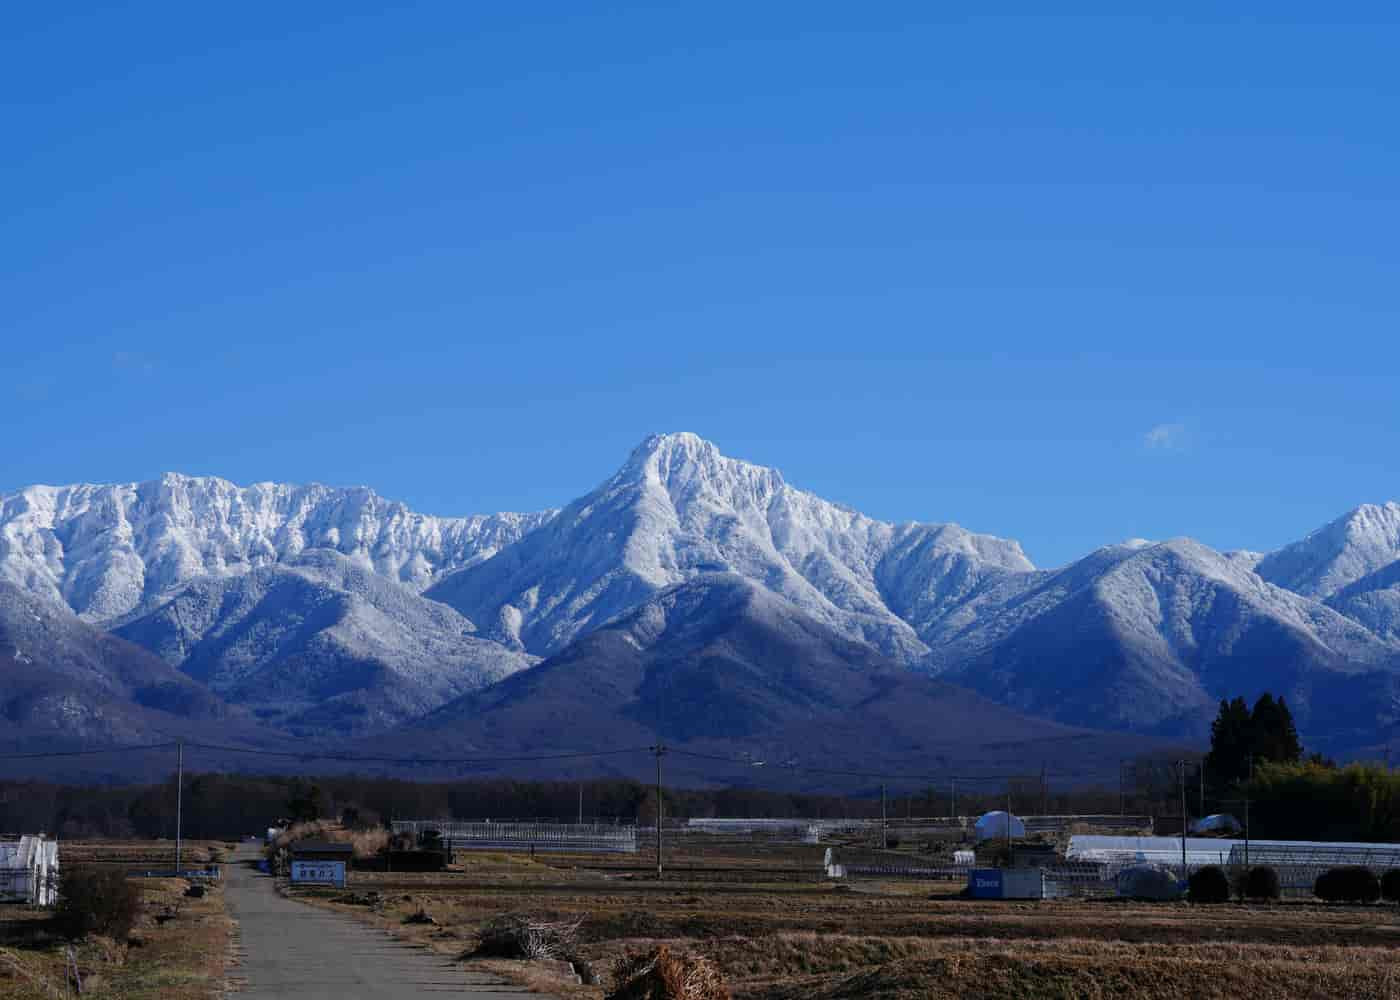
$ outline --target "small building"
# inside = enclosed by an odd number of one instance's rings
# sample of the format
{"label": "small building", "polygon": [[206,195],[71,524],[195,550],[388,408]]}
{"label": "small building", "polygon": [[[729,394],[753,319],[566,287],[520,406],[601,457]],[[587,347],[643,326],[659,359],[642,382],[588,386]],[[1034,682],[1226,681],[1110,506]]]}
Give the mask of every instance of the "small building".
{"label": "small building", "polygon": [[21,837],[18,842],[0,842],[0,902],[22,903],[39,906],[51,906],[57,902],[59,865],[58,856],[58,842],[37,835]]}
{"label": "small building", "polygon": [[1038,868],[988,868],[969,870],[968,895],[975,899],[1044,899],[1045,892],[1043,871]]}
{"label": "small building", "polygon": [[300,840],[289,845],[292,861],[338,861],[348,863],[352,860],[354,851],[353,844],[318,840]]}

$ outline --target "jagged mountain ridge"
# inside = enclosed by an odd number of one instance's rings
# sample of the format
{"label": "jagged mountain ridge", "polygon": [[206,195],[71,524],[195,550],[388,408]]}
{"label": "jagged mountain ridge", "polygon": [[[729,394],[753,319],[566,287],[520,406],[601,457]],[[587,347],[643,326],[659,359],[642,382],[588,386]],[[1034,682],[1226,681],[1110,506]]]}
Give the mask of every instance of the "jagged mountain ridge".
{"label": "jagged mountain ridge", "polygon": [[197,578],[166,604],[116,630],[116,634],[151,650],[221,696],[256,709],[260,717],[295,733],[345,735],[383,729],[422,715],[449,700],[529,666],[531,657],[476,636],[473,624],[444,604],[429,600],[332,549],[310,549],[290,559],[235,576]]}
{"label": "jagged mountain ridge", "polygon": [[703,573],[731,571],[785,597],[806,613],[906,664],[916,661],[928,651],[921,636],[966,595],[990,578],[1033,569],[1017,543],[966,531],[956,525],[893,524],[881,522],[787,485],[778,471],[723,456],[714,445],[690,433],[651,436],[636,449],[620,471],[538,530],[491,559],[450,575],[426,593],[461,610],[491,635],[520,642],[531,652],[547,656],[667,587]]}
{"label": "jagged mountain ridge", "polygon": [[445,573],[487,558],[550,519],[555,512],[442,518],[415,513],[402,503],[383,499],[369,489],[260,483],[245,487],[214,477],[191,477],[171,473],[153,481],[112,485],[31,486],[0,498],[0,578],[62,603],[89,622],[109,624],[156,607],[192,580],[205,576],[230,576],[294,557],[305,549],[328,548],[367,563],[379,573],[420,591]]}
{"label": "jagged mountain ridge", "polygon": [[[241,698],[285,697],[303,723],[355,728],[360,693],[393,690],[422,666],[417,651],[450,645],[475,624],[477,637],[552,656],[675,585],[715,572],[733,572],[848,638],[869,645],[894,661],[966,683],[1006,703],[1070,722],[1198,735],[1218,695],[1284,690],[1306,719],[1305,738],[1356,740],[1394,724],[1390,684],[1398,663],[1396,504],[1363,507],[1276,553],[1216,552],[1186,540],[1109,546],[1056,571],[1035,570],[1016,543],[946,525],[888,524],[791,487],[777,471],[732,459],[693,434],[648,437],[615,475],[559,513],[456,519],[425,518],[363,490],[233,484],[175,476],[128,487],[34,487],[0,499],[0,579],[10,579],[113,627],[136,626],[152,648],[228,646],[190,671],[257,677],[224,689]],[[308,585],[296,564],[336,551],[382,588],[366,606],[389,617],[371,631],[398,637],[368,656],[355,644],[334,641],[357,596],[335,572]],[[364,726],[388,725],[455,693],[438,675]],[[450,619],[414,611],[405,597],[422,588],[464,616]],[[305,600],[307,608],[339,608],[316,627],[289,627]],[[1366,704],[1369,717],[1325,695],[1329,685]],[[216,604],[229,620],[189,624]],[[226,581],[281,564],[242,587]],[[270,634],[275,656],[254,650]],[[267,595],[289,587],[285,606]],[[468,687],[491,679],[479,669]],[[395,660],[388,645],[410,647]]]}

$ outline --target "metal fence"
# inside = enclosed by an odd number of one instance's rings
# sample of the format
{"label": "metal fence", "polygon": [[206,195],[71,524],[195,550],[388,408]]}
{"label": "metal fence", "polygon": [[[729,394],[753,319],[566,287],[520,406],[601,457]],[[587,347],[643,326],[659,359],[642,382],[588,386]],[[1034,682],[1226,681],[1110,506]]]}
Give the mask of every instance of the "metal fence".
{"label": "metal fence", "polygon": [[392,823],[394,833],[412,833],[415,837],[434,833],[452,850],[529,851],[563,853],[637,853],[637,830],[635,826],[612,826],[597,824],[579,824],[463,822],[450,820],[399,820]]}

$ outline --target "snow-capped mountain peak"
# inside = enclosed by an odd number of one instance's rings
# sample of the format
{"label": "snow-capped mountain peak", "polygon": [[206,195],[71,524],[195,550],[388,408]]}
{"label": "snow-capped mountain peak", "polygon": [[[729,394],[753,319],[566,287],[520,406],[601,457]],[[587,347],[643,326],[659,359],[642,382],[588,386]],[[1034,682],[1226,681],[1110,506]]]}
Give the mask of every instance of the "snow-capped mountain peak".
{"label": "snow-capped mountain peak", "polygon": [[1400,558],[1400,503],[1390,502],[1383,504],[1363,504],[1296,542],[1266,556],[1258,563],[1257,572],[1266,580],[1307,596],[1326,599],[1345,587]]}
{"label": "snow-capped mountain peak", "polygon": [[667,587],[709,572],[731,572],[789,600],[815,618],[909,663],[928,651],[919,636],[919,623],[934,620],[950,603],[991,574],[1028,571],[1033,568],[1016,543],[967,532],[955,525],[893,524],[879,521],[791,486],[776,470],[724,456],[715,445],[689,432],[649,436],[602,486],[567,507],[553,523],[513,548],[504,558],[454,574],[428,594],[452,604],[484,628],[498,627],[539,655],[547,655]]}

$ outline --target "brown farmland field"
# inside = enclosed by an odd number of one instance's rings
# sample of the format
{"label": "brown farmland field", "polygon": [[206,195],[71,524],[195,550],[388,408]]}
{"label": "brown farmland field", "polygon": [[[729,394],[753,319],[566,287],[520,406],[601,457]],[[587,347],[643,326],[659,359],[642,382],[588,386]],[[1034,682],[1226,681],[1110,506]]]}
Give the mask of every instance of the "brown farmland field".
{"label": "brown farmland field", "polygon": [[[216,884],[201,898],[185,898],[185,879],[140,879],[142,912],[127,941],[94,936],[71,944],[84,996],[102,1000],[212,1000],[223,995],[232,944],[232,923],[227,915],[222,889]],[[74,987],[67,955],[69,944],[51,924],[51,911],[15,905],[0,906],[0,996],[8,1000],[46,1000],[73,995]],[[116,865],[130,870],[164,868],[173,865],[173,844],[145,842],[64,842],[60,846],[60,864],[65,868],[89,865]],[[188,866],[202,866],[227,848],[217,843],[187,844],[182,858]]]}
{"label": "brown farmland field", "polygon": [[[1209,906],[1080,900],[1029,902],[963,900],[952,882],[868,881],[834,884],[820,878],[818,850],[794,845],[790,851],[709,850],[703,858],[667,853],[672,872],[659,883],[646,855],[583,858],[460,853],[447,873],[355,873],[346,892],[298,890],[310,901],[350,913],[468,961],[480,926],[499,913],[517,913],[551,921],[581,919],[579,953],[607,983],[610,965],[623,954],[665,943],[675,950],[705,955],[719,964],[738,999],[765,1000],[876,997],[1239,997],[1261,1000],[1304,997],[1400,997],[1400,913],[1394,906],[1339,906],[1302,902]],[[564,996],[602,997],[602,987],[569,985],[544,968],[493,960],[482,963]],[[433,923],[404,923],[421,909]]]}

